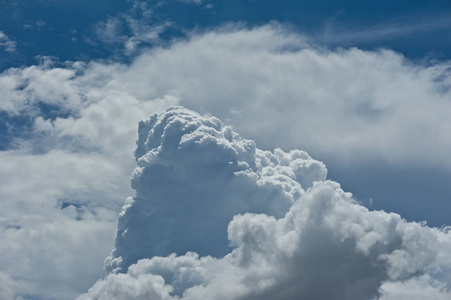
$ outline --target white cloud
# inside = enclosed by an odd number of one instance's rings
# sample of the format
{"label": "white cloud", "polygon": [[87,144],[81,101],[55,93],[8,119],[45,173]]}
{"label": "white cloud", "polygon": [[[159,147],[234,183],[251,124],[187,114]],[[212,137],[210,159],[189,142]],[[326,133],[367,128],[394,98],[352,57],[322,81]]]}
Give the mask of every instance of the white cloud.
{"label": "white cloud", "polygon": [[[372,52],[355,49],[332,51],[309,46],[306,39],[279,26],[270,25],[250,30],[230,27],[200,35],[193,35],[189,41],[178,42],[169,48],[156,48],[141,55],[130,66],[101,64],[90,65],[81,72],[76,66],[65,70],[56,68],[43,72],[42,68],[32,67],[22,70],[10,70],[2,76],[3,91],[9,101],[2,102],[3,110],[15,111],[38,98],[47,103],[57,103],[66,109],[76,106],[95,91],[110,91],[145,101],[170,95],[179,98],[184,106],[218,116],[258,142],[264,148],[272,148],[277,145],[285,149],[301,147],[321,157],[344,161],[355,159],[366,161],[382,160],[394,164],[413,164],[450,167],[446,156],[451,146],[447,133],[451,125],[446,113],[450,108],[449,102],[451,79],[448,61],[425,65],[410,62],[399,54],[386,50]],[[49,79],[39,81],[45,75]],[[55,88],[64,85],[65,89]]]}
{"label": "white cloud", "polygon": [[431,299],[446,300],[451,298],[451,291],[449,285],[441,281],[435,280],[426,274],[422,276],[410,279],[400,283],[387,282],[381,287],[382,297],[379,299],[386,300],[418,300],[430,298]]}
{"label": "white cloud", "polygon": [[378,24],[365,28],[345,28],[336,20],[330,20],[326,22],[322,33],[319,34],[314,38],[329,45],[348,45],[365,42],[375,43],[381,41],[392,39],[403,38],[411,36],[417,36],[421,33],[425,34],[435,32],[433,31],[448,30],[451,26],[449,15],[436,15],[422,18],[414,17],[405,17],[383,22],[378,22]]}
{"label": "white cloud", "polygon": [[[450,167],[448,157],[451,142],[447,135],[451,127],[448,117],[451,79],[447,61],[424,65],[412,62],[391,51],[372,52],[353,49],[332,51],[309,45],[307,39],[276,24],[252,29],[230,26],[202,34],[194,32],[189,40],[176,42],[168,48],[155,48],[142,54],[130,65],[113,64],[108,62],[70,63],[57,66],[45,61],[42,65],[7,70],[0,75],[1,111],[13,117],[30,118],[32,124],[28,136],[16,137],[13,149],[0,153],[2,196],[1,239],[8,241],[0,247],[0,270],[9,274],[10,284],[1,293],[38,295],[44,298],[70,299],[82,292],[100,276],[102,262],[97,263],[111,247],[115,218],[125,197],[131,195],[128,180],[135,163],[132,154],[138,121],[177,103],[204,113],[218,116],[247,138],[251,138],[264,148],[305,149],[317,156],[349,163],[386,161],[395,164]],[[434,251],[420,242],[416,253],[406,232],[396,231],[406,240],[401,252],[391,253],[375,263],[394,261],[383,275],[409,274],[416,269],[426,270],[433,281],[437,274],[424,267],[447,259],[441,251],[435,259]],[[389,235],[383,228],[365,227],[357,212],[350,223],[363,226],[347,236],[356,242],[352,249],[362,260],[371,259],[372,248]],[[294,178],[290,164],[260,178],[258,189],[272,189],[277,180],[281,199],[288,199],[281,191],[293,184],[293,180],[281,181],[280,173],[287,172],[283,178]],[[392,216],[399,226],[429,240],[431,245],[443,245],[449,236],[431,229],[408,223]],[[245,215],[233,222],[260,223],[268,228],[277,228],[284,218],[281,210],[276,221],[261,215]],[[276,281],[251,278],[256,292],[285,281],[277,276]],[[404,288],[398,283],[391,285],[384,283],[383,289],[396,294]],[[242,272],[241,268],[222,261],[225,272]],[[410,271],[407,264],[398,264],[411,256],[419,260]],[[232,280],[240,296],[249,293],[249,289]],[[144,278],[156,286],[164,284],[152,275]],[[378,219],[388,216],[363,211],[362,215]],[[439,294],[444,279],[429,286]],[[271,274],[273,268],[264,252],[262,258]],[[247,189],[231,184],[227,187],[236,193]],[[139,272],[134,274],[110,275],[105,282],[116,276],[142,276]],[[50,277],[41,276],[43,265],[52,273]],[[211,279],[210,289],[216,284],[220,294],[219,279]],[[237,249],[244,249],[245,241],[237,240]],[[317,188],[339,190],[326,184]],[[248,208],[243,208],[229,214],[244,213]],[[189,258],[197,265],[203,259]],[[44,106],[50,106],[55,112],[50,114]],[[344,219],[332,219],[341,226]],[[346,236],[346,232],[333,232],[339,236]],[[224,226],[222,240],[227,243]],[[253,258],[257,254],[251,249],[249,256]],[[170,293],[167,286],[160,293]],[[70,276],[64,273],[69,269],[73,271]],[[239,195],[236,199],[244,199],[247,195]],[[92,246],[84,243],[91,238]],[[358,207],[347,203],[343,207]],[[81,284],[76,277],[85,279]],[[222,278],[232,278],[224,273]]]}
{"label": "white cloud", "polygon": [[[448,232],[405,221],[397,214],[368,210],[360,205],[335,182],[325,180],[325,168],[320,162],[312,160],[306,153],[298,150],[287,153],[277,149],[274,153],[257,149],[252,141],[242,139],[228,127],[223,127],[217,118],[205,118],[181,108],[173,108],[140,124],[140,137],[136,154],[139,167],[134,172],[132,184],[137,193],[127,204],[120,215],[113,258],[106,259],[109,268],[117,266],[106,278],[98,281],[88,292],[77,299],[265,299],[373,299],[384,293],[406,296],[399,287],[403,281],[425,273],[432,285],[420,278],[426,288],[439,294],[448,294],[451,260],[447,255],[451,249],[451,237]],[[223,256],[209,245],[223,245],[224,218],[230,221],[227,232],[233,250]],[[279,206],[286,207],[286,203],[292,206],[281,216]],[[189,250],[195,250],[211,256],[200,257]],[[301,185],[305,178],[313,178],[306,183]],[[168,255],[175,251],[182,256]],[[380,286],[386,281],[383,292]],[[447,291],[440,292],[437,286]]]}
{"label": "white cloud", "polygon": [[4,32],[0,31],[0,47],[4,48],[6,52],[14,52],[16,49],[16,42],[10,39]]}
{"label": "white cloud", "polygon": [[200,5],[205,1],[201,0],[175,0],[177,1],[186,3],[191,4]]}
{"label": "white cloud", "polygon": [[[110,251],[113,243],[117,215],[126,196],[130,195],[129,175],[134,166],[134,160],[132,154],[137,122],[148,115],[148,111],[160,110],[177,99],[168,97],[150,102],[140,102],[126,93],[120,93],[120,84],[105,78],[105,74],[114,67],[97,66],[93,64],[82,70],[97,70],[85,76],[77,76],[78,70],[37,66],[21,69],[10,70],[2,74],[3,91],[10,103],[5,103],[6,111],[13,116],[30,117],[34,120],[29,137],[23,137],[15,142],[17,148],[1,152],[0,190],[2,195],[2,211],[0,215],[0,239],[4,241],[0,247],[0,269],[10,275],[10,279],[14,284],[2,292],[20,296],[32,295],[45,299],[72,299],[93,284],[103,273],[103,260]],[[56,117],[51,120],[39,106],[43,103],[51,104],[57,110]]]}
{"label": "white cloud", "polygon": [[12,151],[0,152],[2,167],[0,172],[2,201],[2,210],[0,214],[0,262],[1,270],[8,273],[15,282],[14,293],[25,295],[29,294],[47,298],[69,299],[91,285],[93,280],[102,275],[102,259],[109,251],[109,244],[113,242],[112,231],[116,224],[116,213],[121,204],[121,189],[114,185],[114,177],[119,177],[117,167],[98,155],[79,155],[58,151],[52,151],[46,154],[38,155],[19,153]]}
{"label": "white cloud", "polygon": [[74,79],[76,75],[77,69],[82,66],[76,63],[64,68],[53,68],[52,63],[48,60],[44,59],[43,64],[38,66],[32,66],[22,69],[11,69],[7,70],[0,75],[0,90],[4,96],[4,100],[0,105],[0,110],[8,112],[9,114],[18,115],[24,112],[30,114],[30,110],[38,103],[42,103],[55,106],[62,110],[72,112],[81,105],[82,99],[82,89]]}
{"label": "white cloud", "polygon": [[[138,47],[142,43],[146,44],[158,42],[159,37],[167,28],[171,26],[171,22],[164,20],[160,20],[153,12],[154,6],[149,6],[145,1],[133,1],[132,7],[128,10],[115,16],[110,17],[104,22],[97,23],[94,29],[98,40],[108,45],[118,47],[119,50],[127,55],[135,54]],[[155,6],[161,5],[165,2],[159,2]]]}
{"label": "white cloud", "polygon": [[175,44],[170,50],[155,50],[140,56],[122,78],[133,83],[140,98],[150,93],[160,95],[175,89],[185,106],[214,114],[230,122],[246,136],[252,137],[266,148],[271,148],[276,144],[286,149],[301,147],[323,157],[333,157],[337,160],[348,161],[352,159],[370,160],[379,159],[395,164],[417,164],[441,166],[447,163],[447,154],[451,146],[447,133],[451,125],[445,112],[449,110],[450,84],[449,62],[439,63],[428,66],[413,64],[398,54],[387,50],[368,52],[356,49],[332,51],[308,47],[299,36],[277,27],[268,26],[252,30],[233,30],[222,33],[213,32],[194,38],[188,42]]}
{"label": "white cloud", "polygon": [[119,219],[116,246],[106,268],[111,270],[117,267],[126,270],[129,265],[141,258],[174,253],[183,254],[187,251],[195,251],[201,254],[220,255],[227,253],[227,236],[226,227],[235,214],[250,212],[266,213],[280,217],[286,213],[294,200],[316,181],[326,179],[326,170],[323,164],[312,159],[303,151],[296,151],[285,153],[279,149],[273,153],[256,150],[254,142],[243,139],[228,127],[223,127],[220,121],[215,118],[205,119],[182,108],[174,108],[159,116],[155,115],[148,121],[140,123],[138,145],[135,153],[139,168],[134,170],[132,177],[132,186],[136,191],[136,196],[129,200]]}

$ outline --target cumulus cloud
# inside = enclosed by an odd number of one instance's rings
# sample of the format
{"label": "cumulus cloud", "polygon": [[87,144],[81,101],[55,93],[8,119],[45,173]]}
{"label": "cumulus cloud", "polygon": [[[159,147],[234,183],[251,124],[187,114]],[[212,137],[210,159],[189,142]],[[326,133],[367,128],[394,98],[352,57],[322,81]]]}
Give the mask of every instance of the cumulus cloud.
{"label": "cumulus cloud", "polygon": [[[391,51],[364,51],[357,49],[326,50],[308,43],[308,38],[277,25],[271,25],[249,29],[233,25],[204,33],[193,33],[188,40],[174,42],[171,46],[146,51],[129,65],[106,62],[60,63],[45,60],[39,65],[6,70],[0,76],[2,126],[8,128],[1,136],[13,136],[0,155],[2,204],[1,228],[0,270],[8,274],[8,285],[0,293],[48,298],[70,299],[86,290],[101,275],[102,261],[110,250],[114,239],[115,219],[126,196],[130,195],[129,176],[135,165],[132,153],[136,136],[136,124],[151,113],[160,112],[171,105],[180,104],[205,114],[215,114],[246,138],[251,138],[263,149],[304,149],[314,156],[354,165],[363,160],[376,164],[381,160],[417,168],[436,166],[449,169],[448,161],[450,121],[448,117],[451,79],[448,62],[419,63],[410,61]],[[149,229],[157,239],[176,235],[186,246],[173,240],[155,250],[154,244],[140,239],[141,231],[133,226],[133,218],[124,212],[119,223],[130,227],[130,233],[120,237],[109,261],[108,269],[122,268],[122,273],[110,274],[104,282],[115,276],[140,278],[142,273],[130,273],[139,259],[176,252],[182,259],[188,250],[198,252],[199,258],[189,258],[196,264],[208,255],[219,261],[244,247],[244,242],[227,233],[228,224],[254,220],[257,216],[268,230],[280,223],[298,200],[306,197],[308,184],[324,175],[322,167],[307,172],[308,165],[295,166],[293,161],[308,161],[306,152],[261,151],[249,140],[227,135],[228,126],[196,116],[192,134],[184,138],[181,150],[169,143],[160,148],[146,142],[148,131],[157,125],[148,120],[141,124],[139,146],[136,155],[144,175],[134,174],[134,188],[144,195],[157,190],[156,200],[168,195],[169,203],[158,203],[164,212],[175,201],[180,190],[163,190],[157,186],[149,187],[143,182],[156,174],[144,164],[166,163],[160,167],[167,174],[152,182],[164,184],[175,178],[185,183],[186,196],[194,194],[201,203],[221,204],[226,211],[215,227],[205,231],[217,243],[189,250],[204,233],[195,231],[196,221],[189,230],[194,233],[191,243],[183,235]],[[425,277],[409,279],[404,284],[426,284],[439,295],[447,295],[443,285],[446,269],[442,263],[439,273],[427,269]],[[350,235],[366,263],[372,256],[371,244],[388,235],[364,226],[371,234],[365,239]],[[164,282],[155,275],[142,277],[159,285],[172,297],[198,284],[203,278],[181,287],[165,277]],[[417,268],[446,260],[446,255],[426,251]],[[375,263],[398,261],[410,257],[400,252],[396,261],[389,250]],[[399,274],[411,274],[400,266],[384,270],[372,283],[399,270]],[[129,252],[128,240],[142,242],[146,251]],[[391,284],[384,282],[381,289],[394,296],[394,289],[404,289],[398,282]],[[134,197],[128,204],[133,208],[147,208],[146,202]],[[25,134],[16,137],[14,127],[28,126]],[[162,130],[167,126],[177,133],[176,121],[170,125],[163,122],[157,127]],[[187,174],[197,169],[191,179],[197,186],[187,186]],[[425,227],[418,231],[429,237],[434,230]],[[273,287],[271,281],[253,281],[268,288]],[[437,232],[441,247],[448,236]],[[210,219],[199,219],[197,224],[211,221],[216,215],[211,211]],[[45,265],[51,277],[41,276]],[[227,156],[227,168],[217,168],[215,164],[223,165]],[[189,221],[180,205],[180,216]],[[227,206],[234,198],[238,206]],[[205,214],[210,208],[206,206],[199,213]],[[251,258],[255,257],[253,250],[247,250]],[[206,146],[217,146],[216,153]],[[202,176],[210,178],[206,183],[201,181]],[[205,162],[201,153],[210,155]],[[84,278],[81,285],[75,278]],[[247,211],[258,215],[244,215]],[[298,166],[302,172],[293,172]]]}
{"label": "cumulus cloud", "polygon": [[[298,149],[287,153],[279,149],[272,152],[259,150],[252,141],[243,139],[229,127],[212,117],[207,118],[180,107],[173,107],[140,123],[138,145],[136,152],[138,167],[133,173],[132,184],[137,194],[127,202],[119,218],[115,249],[105,262],[110,273],[77,299],[300,299],[373,299],[384,295],[403,295],[401,287],[423,273],[429,281],[428,288],[438,294],[449,295],[449,281],[451,262],[447,254],[451,249],[451,237],[447,231],[428,227],[423,224],[407,222],[397,214],[369,210],[359,204],[335,182],[327,180],[325,166]],[[226,237],[231,248],[227,249],[225,241]],[[227,250],[221,253],[216,247]]]}
{"label": "cumulus cloud", "polygon": [[266,152],[256,149],[254,142],[242,138],[215,118],[206,119],[181,108],[173,108],[160,115],[154,115],[150,120],[140,123],[138,145],[135,155],[139,166],[132,174],[132,186],[136,191],[136,196],[129,200],[119,219],[116,247],[108,261],[108,269],[120,268],[124,270],[139,259],[156,255],[167,255],[173,253],[183,254],[188,251],[195,251],[203,255],[224,255],[227,250],[227,225],[236,214],[248,212],[265,213],[279,217],[283,216],[295,200],[316,181],[325,180],[326,170],[322,163],[314,160],[303,151],[283,152],[279,149],[274,153]]}

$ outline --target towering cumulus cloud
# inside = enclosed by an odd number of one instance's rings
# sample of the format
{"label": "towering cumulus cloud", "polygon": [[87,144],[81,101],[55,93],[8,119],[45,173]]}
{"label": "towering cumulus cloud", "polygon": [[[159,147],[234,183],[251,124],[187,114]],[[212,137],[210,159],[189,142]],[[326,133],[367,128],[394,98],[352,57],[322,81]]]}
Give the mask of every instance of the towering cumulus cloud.
{"label": "towering cumulus cloud", "polygon": [[252,141],[243,139],[228,126],[224,126],[214,117],[207,118],[180,107],[173,107],[139,124],[139,136],[135,153],[138,165],[132,176],[132,185],[137,194],[128,200],[119,218],[115,249],[106,260],[107,277],[98,281],[81,299],[329,299],[375,299],[382,295],[391,299],[391,293],[399,298],[401,286],[416,286],[416,281],[428,285],[437,296],[449,297],[451,236],[445,229],[429,228],[423,224],[406,222],[397,214],[368,210],[356,202],[350,193],[343,192],[338,183],[326,180],[326,167],[303,151],[295,150],[288,153],[278,149],[273,152],[259,150]]}
{"label": "towering cumulus cloud", "polygon": [[248,212],[263,213],[279,218],[284,216],[291,206],[313,182],[325,180],[326,170],[323,164],[310,158],[304,151],[294,151],[287,154],[278,149],[274,154],[256,149],[255,142],[243,139],[229,127],[223,126],[217,118],[204,118],[184,108],[174,107],[159,115],[154,115],[147,121],[140,122],[138,146],[135,152],[138,165],[132,176],[132,186],[136,191],[136,196],[128,202],[119,219],[116,247],[107,265],[109,271],[116,268],[126,271],[130,264],[136,263],[138,259],[151,257],[155,255],[164,256],[174,253],[184,254],[188,251],[194,251],[201,255],[223,256],[229,251],[227,235],[227,226],[235,215]]}

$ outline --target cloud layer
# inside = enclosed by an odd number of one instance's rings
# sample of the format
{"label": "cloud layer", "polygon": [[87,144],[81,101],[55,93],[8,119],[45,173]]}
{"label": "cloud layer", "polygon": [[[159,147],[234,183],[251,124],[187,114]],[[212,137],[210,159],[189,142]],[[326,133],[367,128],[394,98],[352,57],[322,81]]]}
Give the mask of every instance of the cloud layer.
{"label": "cloud layer", "polygon": [[[215,118],[206,118],[180,107],[173,107],[140,123],[138,147],[135,153],[139,167],[133,172],[132,185],[137,195],[125,205],[119,219],[115,250],[106,261],[110,274],[95,284],[88,293],[77,299],[332,299],[372,299],[383,295],[383,283],[394,284],[425,274],[436,284],[429,287],[439,295],[448,296],[451,261],[447,254],[451,249],[451,236],[446,231],[427,227],[422,224],[406,222],[397,214],[380,211],[370,211],[359,204],[335,182],[326,180],[326,170],[323,164],[310,158],[304,151],[296,150],[286,153],[279,149],[272,152],[259,150],[252,141],[245,140]],[[226,228],[229,245],[233,249],[227,249]]]}
{"label": "cloud layer", "polygon": [[[418,164],[450,167],[447,153],[451,146],[447,133],[451,127],[450,121],[445,112],[450,110],[450,66],[447,62],[435,64],[413,64],[398,54],[388,50],[369,52],[356,49],[339,49],[335,51],[316,48],[308,43],[308,38],[297,35],[276,26],[269,26],[251,30],[231,30],[224,33],[210,32],[200,37],[195,36],[187,43],[176,43],[169,52],[156,50],[142,55],[124,76],[124,80],[132,81],[137,91],[149,91],[148,84],[156,88],[152,91],[160,96],[169,90],[179,96],[182,104],[186,107],[214,114],[224,120],[232,122],[243,135],[253,137],[262,147],[271,149],[276,144],[284,149],[292,149],[301,146],[309,152],[324,157],[347,161],[358,159],[365,161],[377,159],[395,164]],[[138,97],[148,96],[139,92]]]}
{"label": "cloud layer", "polygon": [[55,106],[66,112],[79,113],[78,109],[109,95],[120,95],[125,98],[133,98],[142,102],[169,97],[177,99],[186,107],[199,111],[216,115],[255,140],[264,148],[274,148],[275,144],[285,149],[302,148],[323,157],[346,161],[354,159],[365,161],[380,160],[395,164],[417,164],[450,168],[447,157],[451,145],[447,133],[451,127],[448,116],[451,80],[449,62],[410,62],[397,53],[387,50],[373,52],[356,49],[338,49],[334,51],[319,48],[308,43],[309,39],[277,25],[269,25],[249,30],[233,25],[203,34],[193,34],[189,40],[176,42],[169,48],[155,48],[144,52],[129,66],[108,63],[70,64],[63,68],[54,68],[50,65],[7,70],[0,79],[0,87],[6,96],[0,108],[9,113],[23,113],[38,103]]}
{"label": "cloud layer", "polygon": [[[0,275],[5,285],[0,292],[8,295],[52,299],[71,299],[85,291],[102,275],[102,264],[114,242],[116,218],[126,197],[130,195],[129,176],[135,165],[132,153],[137,136],[136,127],[139,121],[174,104],[182,104],[203,114],[214,114],[244,137],[254,140],[263,149],[305,149],[314,157],[360,168],[360,162],[366,162],[362,177],[381,162],[411,167],[408,172],[421,172],[423,167],[430,167],[431,181],[440,181],[433,177],[435,168],[450,170],[448,154],[451,147],[448,135],[451,125],[447,112],[451,110],[449,62],[413,62],[390,50],[366,51],[356,49],[323,49],[309,43],[309,38],[275,24],[251,29],[231,25],[206,32],[194,32],[189,39],[177,41],[167,47],[145,50],[128,65],[105,61],[85,63],[53,61],[44,57],[39,65],[7,70],[0,74],[1,120],[0,186],[2,209],[0,213]],[[226,228],[234,215],[250,211],[282,219],[290,209],[295,190],[285,191],[299,183],[304,191],[306,186],[297,175],[287,174],[294,156],[283,163],[279,157],[293,155],[279,150],[271,154],[280,162],[260,166],[284,175],[287,180],[277,188],[274,197],[281,200],[275,205],[264,191],[283,179],[272,177],[251,163],[260,159],[262,151],[249,149],[239,152],[241,142],[232,138],[224,148],[218,148],[219,158],[210,157],[210,162],[197,169],[209,176],[211,185],[238,199],[251,198],[256,201],[228,213],[229,219],[218,220],[218,244],[199,252],[201,256],[231,253]],[[240,178],[222,187],[220,178],[228,174],[225,169],[217,173],[213,162],[222,163],[225,157],[248,164],[249,168],[242,165],[230,165],[228,171],[246,170]],[[159,159],[175,167],[165,180],[174,178],[175,171],[191,172],[196,166],[182,160],[176,165],[178,150],[165,158],[159,155],[167,150],[155,150]],[[431,272],[416,281],[416,277],[405,282],[405,286],[425,286],[438,292],[442,285]],[[226,196],[216,197],[198,192],[203,185],[198,181],[199,187],[186,186],[186,191],[198,193],[203,202],[212,197],[214,203],[227,202]],[[127,266],[149,254],[122,252],[120,244],[111,259],[129,255]],[[182,256],[189,247],[181,248],[174,242],[159,252],[166,255],[173,251]],[[141,138],[137,156],[141,158],[154,147]],[[187,140],[186,145],[192,152],[189,161],[202,162],[194,150],[201,145]],[[384,284],[381,288],[393,295],[406,287]],[[227,126],[223,125],[210,139],[224,140]],[[432,191],[424,206],[434,207],[437,191]],[[368,186],[388,189],[377,179],[367,181]],[[145,194],[144,184],[138,175],[133,182]],[[262,194],[261,201],[238,192]],[[411,199],[406,198],[402,207],[410,207]],[[346,171],[329,168],[336,174]],[[416,182],[414,188],[424,188]],[[149,133],[142,127],[143,136]],[[128,224],[124,215],[121,222]],[[397,196],[387,193],[393,200]]]}

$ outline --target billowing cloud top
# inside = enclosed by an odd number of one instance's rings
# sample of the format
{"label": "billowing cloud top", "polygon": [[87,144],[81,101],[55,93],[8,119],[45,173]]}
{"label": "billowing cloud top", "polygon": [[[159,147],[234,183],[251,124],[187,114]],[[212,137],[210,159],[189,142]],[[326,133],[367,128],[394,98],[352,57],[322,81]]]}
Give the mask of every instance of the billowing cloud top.
{"label": "billowing cloud top", "polygon": [[303,151],[295,150],[287,153],[277,149],[273,152],[259,150],[252,141],[243,139],[228,126],[223,126],[218,119],[203,117],[182,107],[173,107],[140,123],[136,154],[138,166],[132,174],[132,185],[137,194],[128,200],[119,218],[115,249],[106,260],[107,277],[98,281],[80,300],[87,299],[374,299],[384,294],[391,299],[401,299],[399,285],[410,284],[417,287],[426,281],[437,299],[449,297],[451,236],[447,231],[428,227],[423,224],[406,222],[397,214],[368,210],[356,202],[350,193],[344,192],[338,183],[326,180],[326,168],[321,162],[314,160]]}
{"label": "billowing cloud top", "polygon": [[228,252],[227,225],[235,215],[248,212],[263,213],[281,218],[298,197],[316,181],[325,181],[327,169],[321,162],[314,160],[303,151],[293,151],[287,154],[278,148],[274,153],[257,149],[253,141],[243,139],[228,126],[223,126],[217,118],[204,118],[193,112],[180,107],[174,107],[161,114],[152,116],[150,120],[141,122],[139,126],[139,136],[135,153],[138,165],[132,176],[132,186],[136,191],[136,196],[128,202],[120,217],[115,251],[108,263],[108,269],[119,267],[126,270],[128,266],[141,258],[151,257],[155,255],[184,254],[188,251],[194,251],[202,255],[222,256]]}

